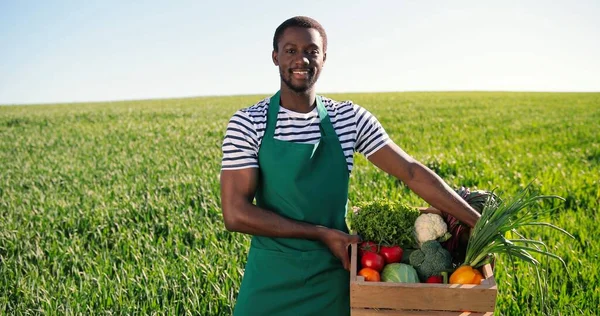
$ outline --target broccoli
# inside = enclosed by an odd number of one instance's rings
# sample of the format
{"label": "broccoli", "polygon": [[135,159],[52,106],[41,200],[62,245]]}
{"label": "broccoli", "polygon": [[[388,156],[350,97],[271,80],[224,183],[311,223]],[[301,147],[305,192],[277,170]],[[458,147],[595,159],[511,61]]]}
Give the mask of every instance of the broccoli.
{"label": "broccoli", "polygon": [[450,253],[445,249],[441,245],[437,240],[431,240],[424,243],[421,248],[414,251],[410,254],[409,261],[410,265],[415,268],[422,282],[424,282],[431,276],[436,275],[440,275],[442,271],[447,270],[452,268],[452,258]]}

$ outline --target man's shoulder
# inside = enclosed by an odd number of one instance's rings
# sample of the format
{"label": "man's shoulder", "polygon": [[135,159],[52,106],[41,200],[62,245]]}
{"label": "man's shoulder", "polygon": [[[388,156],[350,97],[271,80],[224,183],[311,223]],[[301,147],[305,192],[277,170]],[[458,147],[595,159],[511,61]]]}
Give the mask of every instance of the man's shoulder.
{"label": "man's shoulder", "polygon": [[351,100],[346,100],[340,101],[330,98],[322,96],[323,103],[328,110],[336,112],[346,113],[352,110],[357,117],[366,115],[369,116],[373,116],[373,114],[365,107]]}
{"label": "man's shoulder", "polygon": [[354,109],[358,106],[351,100],[338,100],[324,96],[321,96],[324,105],[328,110],[341,111],[352,109]]}
{"label": "man's shoulder", "polygon": [[263,99],[254,104],[240,109],[239,112],[242,112],[248,115],[252,115],[253,116],[258,115],[262,115],[266,114],[270,101],[270,97],[267,97]]}
{"label": "man's shoulder", "polygon": [[252,105],[241,108],[237,110],[231,117],[231,121],[240,121],[240,120],[249,122],[253,124],[263,121],[266,119],[267,112],[270,100],[269,97],[263,99]]}

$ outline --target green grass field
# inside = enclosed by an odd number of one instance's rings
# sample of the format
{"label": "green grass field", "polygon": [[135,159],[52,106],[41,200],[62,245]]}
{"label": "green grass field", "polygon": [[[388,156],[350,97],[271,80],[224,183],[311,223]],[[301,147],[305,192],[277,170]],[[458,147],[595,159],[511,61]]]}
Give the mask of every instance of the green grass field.
{"label": "green grass field", "polygon": [[[246,96],[61,105],[0,107],[0,314],[179,314],[230,315],[243,270],[250,237],[225,231],[220,210],[219,180],[221,145],[226,123],[235,110],[252,104],[265,96]],[[556,262],[549,262],[549,306],[552,315],[596,315],[600,302],[599,226],[600,200],[600,94],[502,93],[406,93],[327,95],[337,99],[351,99],[374,113],[394,140],[409,153],[433,169],[451,186],[501,190],[508,197],[532,181],[536,193],[561,195],[567,201],[547,220],[564,228],[576,236],[576,241],[548,230],[533,230],[526,232],[549,243],[552,251],[565,259],[568,271]],[[539,315],[532,271],[518,263],[514,272],[509,261],[501,257],[496,272],[499,294],[496,309],[498,315]],[[350,190],[350,203],[382,197],[403,200],[422,207],[425,203],[400,183],[368,164],[364,157],[357,155]]]}

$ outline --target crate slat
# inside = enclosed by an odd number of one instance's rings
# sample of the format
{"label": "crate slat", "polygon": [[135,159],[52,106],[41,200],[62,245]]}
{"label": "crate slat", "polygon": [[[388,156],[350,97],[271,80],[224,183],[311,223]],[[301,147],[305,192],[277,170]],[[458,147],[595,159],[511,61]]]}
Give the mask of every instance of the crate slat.
{"label": "crate slat", "polygon": [[440,311],[425,311],[403,310],[385,310],[369,309],[353,308],[350,313],[354,316],[423,316],[427,315],[432,316],[493,316],[493,312],[477,313],[479,312],[462,312]]}

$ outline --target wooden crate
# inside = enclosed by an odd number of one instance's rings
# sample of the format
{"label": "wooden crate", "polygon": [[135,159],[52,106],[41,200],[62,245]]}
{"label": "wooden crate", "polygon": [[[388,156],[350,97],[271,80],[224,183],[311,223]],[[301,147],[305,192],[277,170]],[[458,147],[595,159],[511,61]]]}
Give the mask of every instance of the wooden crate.
{"label": "wooden crate", "polygon": [[494,278],[492,269],[490,265],[483,266],[481,270],[485,278],[480,285],[435,284],[421,283],[366,282],[363,277],[357,275],[358,263],[357,244],[352,244],[351,249],[350,295],[351,314],[355,316],[408,315],[414,316],[431,315],[443,316],[458,315],[492,315],[495,307],[497,292],[497,288]]}

